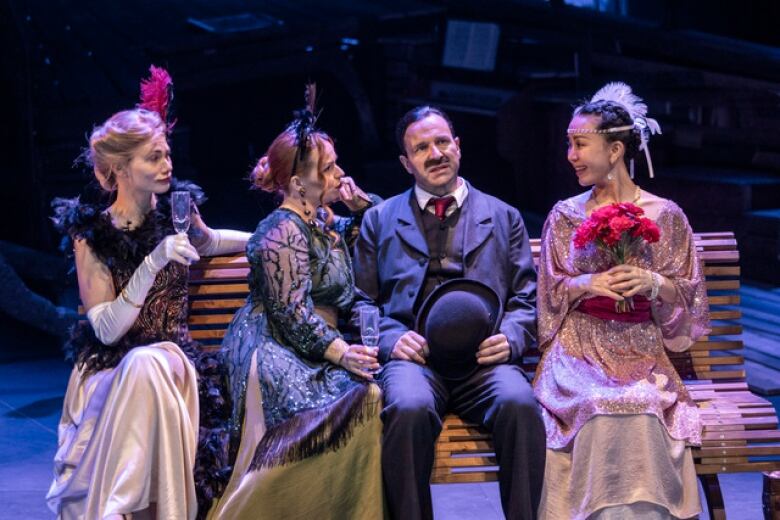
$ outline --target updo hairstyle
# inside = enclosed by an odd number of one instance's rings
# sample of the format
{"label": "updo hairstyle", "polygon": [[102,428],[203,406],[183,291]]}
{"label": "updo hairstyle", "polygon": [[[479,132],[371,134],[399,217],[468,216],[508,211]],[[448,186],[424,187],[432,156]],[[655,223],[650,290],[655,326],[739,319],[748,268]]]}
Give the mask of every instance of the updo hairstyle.
{"label": "updo hairstyle", "polygon": [[289,127],[273,141],[266,153],[257,163],[250,174],[250,181],[253,187],[267,192],[283,195],[288,189],[292,175],[301,175],[315,167],[318,180],[324,181],[321,171],[324,165],[324,157],[325,143],[327,142],[333,145],[333,141],[326,133],[319,131],[312,132],[305,146],[309,152],[315,148],[319,151],[316,165],[312,160],[312,154],[307,152],[305,161],[298,161],[293,173],[293,168],[298,150],[295,131]]}
{"label": "updo hairstyle", "polygon": [[159,135],[166,133],[166,126],[157,113],[152,111],[138,108],[119,112],[113,115],[101,125],[94,128],[89,138],[89,145],[80,158],[93,168],[94,173],[102,188],[107,191],[114,191],[117,185],[116,178],[116,169],[119,165],[128,163],[139,146],[144,144]]}

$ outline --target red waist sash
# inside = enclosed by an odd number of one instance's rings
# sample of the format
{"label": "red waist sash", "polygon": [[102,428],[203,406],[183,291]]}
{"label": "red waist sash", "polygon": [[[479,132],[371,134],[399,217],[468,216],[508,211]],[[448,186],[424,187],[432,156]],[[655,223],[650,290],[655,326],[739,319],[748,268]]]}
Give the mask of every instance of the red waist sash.
{"label": "red waist sash", "polygon": [[582,300],[576,310],[603,320],[612,320],[624,322],[639,323],[651,320],[651,301],[644,296],[638,295],[633,297],[633,309],[626,312],[617,312],[615,305],[616,301],[605,296],[597,296]]}

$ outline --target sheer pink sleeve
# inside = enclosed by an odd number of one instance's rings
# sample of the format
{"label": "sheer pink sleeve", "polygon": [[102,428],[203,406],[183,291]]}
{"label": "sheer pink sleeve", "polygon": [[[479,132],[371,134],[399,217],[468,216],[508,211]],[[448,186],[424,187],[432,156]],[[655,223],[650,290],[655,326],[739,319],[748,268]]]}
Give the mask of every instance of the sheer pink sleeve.
{"label": "sheer pink sleeve", "polygon": [[659,298],[652,306],[654,319],[661,329],[665,347],[672,351],[679,352],[688,349],[700,337],[709,333],[709,314],[704,273],[695,246],[691,229],[683,212],[676,204],[669,202],[668,207],[658,216],[657,223],[661,231],[661,238],[654,248],[653,270],[667,278],[673,283],[676,289],[676,298],[674,302],[662,302]]}
{"label": "sheer pink sleeve", "polygon": [[539,350],[542,351],[547,348],[561,327],[566,316],[572,307],[576,307],[576,302],[570,305],[568,298],[567,279],[582,273],[573,272],[569,257],[572,245],[572,236],[576,228],[575,224],[561,212],[559,202],[550,212],[545,222],[542,233],[537,285],[538,339]]}

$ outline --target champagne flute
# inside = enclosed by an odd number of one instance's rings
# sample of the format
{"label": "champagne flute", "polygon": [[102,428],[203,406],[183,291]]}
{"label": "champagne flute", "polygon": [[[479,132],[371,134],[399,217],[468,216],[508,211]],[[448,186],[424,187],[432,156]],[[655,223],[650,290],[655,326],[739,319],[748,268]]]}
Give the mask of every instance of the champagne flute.
{"label": "champagne flute", "polygon": [[187,232],[190,226],[190,214],[191,210],[190,193],[187,191],[176,191],[171,194],[171,211],[173,223],[173,226],[176,232],[182,234]]}
{"label": "champagne flute", "polygon": [[[379,342],[379,309],[372,306],[370,307],[362,307],[360,310],[360,321],[361,337],[363,345],[369,347],[377,347]],[[365,369],[365,371],[373,374],[377,372],[377,370],[371,369]]]}

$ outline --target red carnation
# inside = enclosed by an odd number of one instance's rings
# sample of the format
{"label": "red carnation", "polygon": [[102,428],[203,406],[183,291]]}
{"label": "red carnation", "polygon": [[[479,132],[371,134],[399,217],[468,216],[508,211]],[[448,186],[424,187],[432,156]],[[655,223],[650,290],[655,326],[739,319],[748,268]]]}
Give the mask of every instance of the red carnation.
{"label": "red carnation", "polygon": [[625,214],[630,214],[638,217],[644,215],[644,210],[632,203],[625,202],[617,204],[620,213]]}
{"label": "red carnation", "polygon": [[594,241],[598,234],[598,226],[593,221],[588,220],[578,227],[575,233],[574,240],[575,247],[579,249],[584,248],[589,243]]}
{"label": "red carnation", "polygon": [[643,218],[640,226],[641,232],[641,236],[646,242],[650,243],[654,243],[659,241],[660,237],[660,230],[656,224],[649,219]]}

